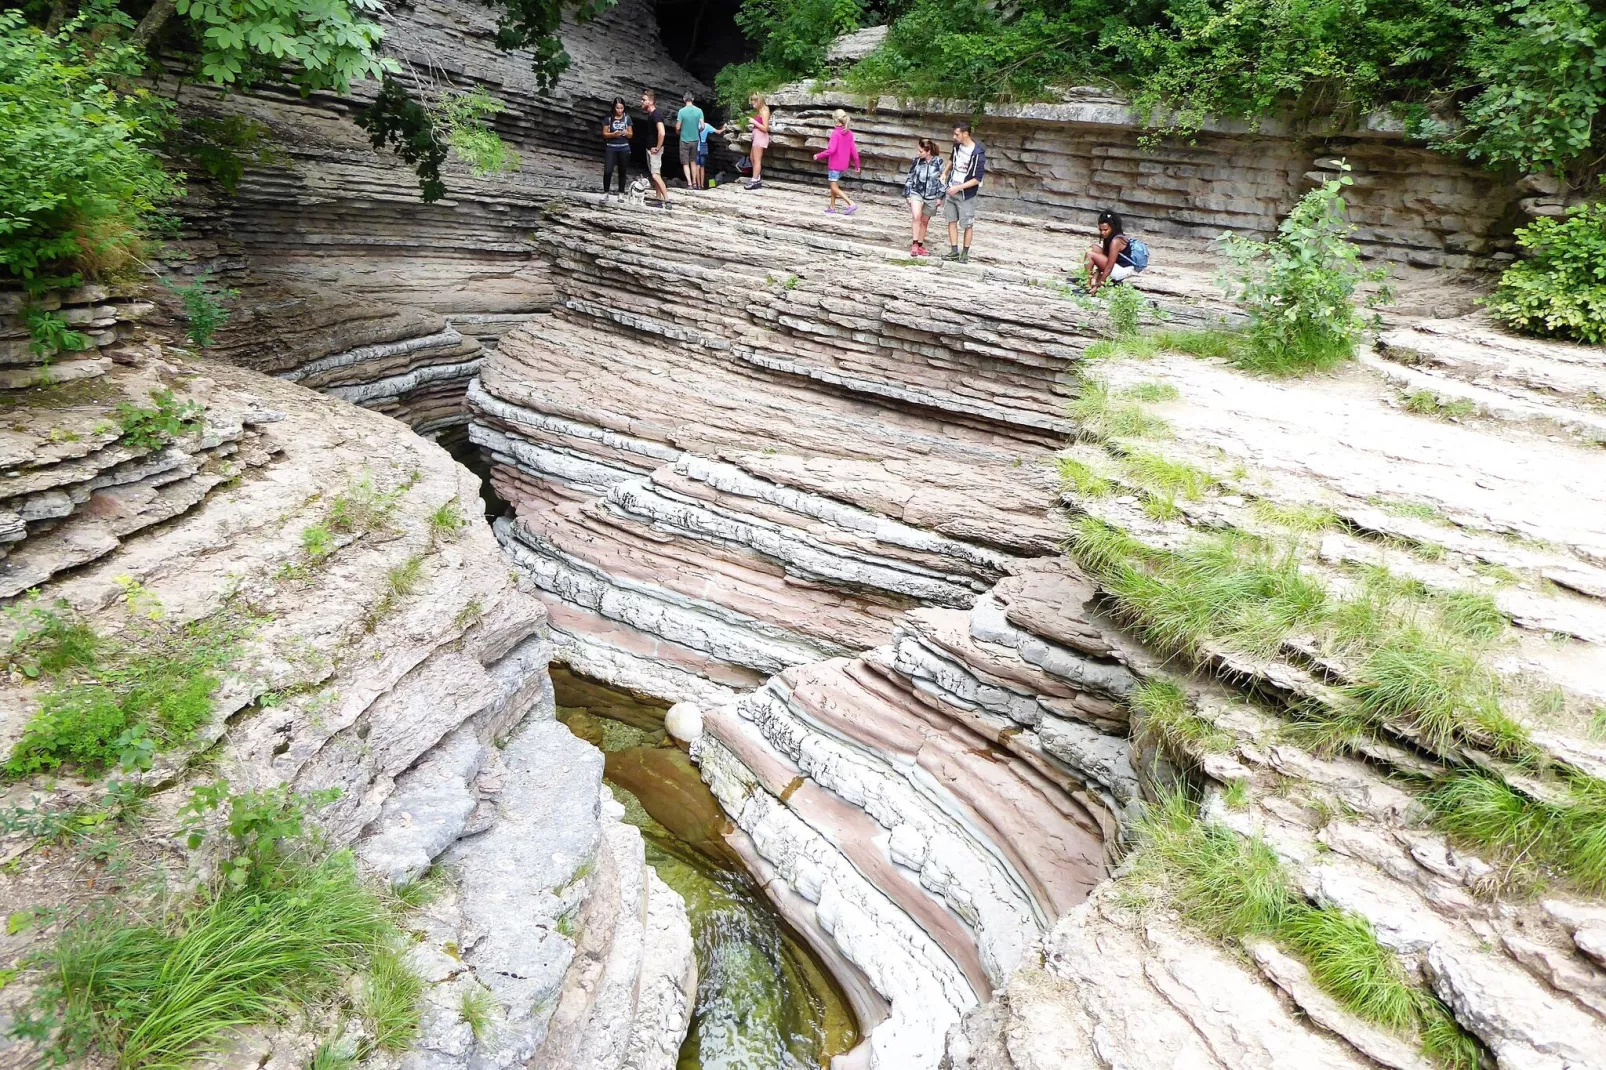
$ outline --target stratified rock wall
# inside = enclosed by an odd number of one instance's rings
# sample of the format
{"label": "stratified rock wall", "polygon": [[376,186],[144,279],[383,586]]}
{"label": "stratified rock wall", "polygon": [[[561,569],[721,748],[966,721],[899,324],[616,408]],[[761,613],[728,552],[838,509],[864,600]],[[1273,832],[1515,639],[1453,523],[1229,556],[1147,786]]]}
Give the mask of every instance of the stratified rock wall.
{"label": "stratified rock wall", "polygon": [[[686,1029],[696,978],[683,904],[645,869],[641,839],[602,785],[602,756],[555,721],[544,608],[509,572],[481,512],[478,482],[439,447],[385,416],[245,368],[187,357],[147,321],[154,306],[88,287],[42,302],[85,333],[92,348],[46,364],[30,347],[19,316],[0,318],[0,403],[8,414],[0,498],[0,573],[7,649],[35,609],[58,613],[136,645],[149,628],[240,634],[197,738],[157,754],[154,768],[139,778],[152,795],[141,839],[179,842],[174,815],[193,787],[225,776],[233,789],[340,790],[318,817],[333,847],[349,845],[375,878],[400,885],[441,863],[451,876],[422,919],[408,961],[426,982],[424,1024],[404,1065],[414,1070],[521,1065],[542,1046],[555,1010],[582,983],[575,915],[585,910],[592,941],[638,951],[609,968],[612,999],[601,1016],[622,1042],[585,1063],[600,1068],[667,1069]],[[316,1021],[251,1031],[239,1043],[257,1064],[301,1066],[338,1023]],[[64,774],[7,785],[8,808],[95,806],[106,786]],[[57,684],[16,673],[0,691],[0,745],[8,755]],[[30,872],[46,878],[30,907],[67,905],[84,878],[73,851],[41,852]],[[489,993],[492,1029],[476,1037],[459,1014],[465,994]],[[176,885],[191,878],[161,854],[135,872]],[[0,1012],[8,1021],[35,981],[31,973],[9,985]],[[37,846],[24,829],[6,829],[12,858]],[[40,926],[7,945],[19,955],[50,935]],[[14,1046],[5,1056],[31,1066],[34,1052]],[[21,309],[20,296],[2,294],[7,313]],[[104,895],[124,877],[103,873]]]}
{"label": "stratified rock wall", "polygon": [[1399,122],[1376,117],[1354,130],[1301,129],[1270,119],[1253,128],[1243,123],[1210,120],[1195,136],[1150,142],[1134,109],[1122,98],[1097,90],[1074,90],[1058,103],[987,106],[979,116],[963,102],[862,97],[806,81],[771,95],[773,142],[765,157],[765,173],[819,179],[824,175],[812,155],[823,148],[838,107],[849,112],[865,168],[863,180],[900,187],[921,136],[949,146],[953,122],[974,120],[988,159],[981,214],[1007,212],[1088,222],[1103,208],[1118,210],[1132,231],[1213,239],[1226,229],[1257,237],[1267,237],[1305,189],[1336,176],[1339,159],[1350,162],[1355,183],[1345,193],[1357,241],[1369,255],[1419,266],[1462,268],[1487,265],[1492,254],[1506,249],[1522,195],[1510,179],[1406,139]]}
{"label": "stratified rock wall", "polygon": [[246,290],[233,304],[242,311],[220,336],[219,355],[390,413],[428,434],[463,423],[463,390],[478,366],[478,347],[552,306],[553,289],[529,239],[546,229],[545,209],[558,187],[600,183],[599,123],[617,95],[639,116],[639,92],[652,86],[667,105],[688,88],[706,98],[709,91],[669,60],[657,35],[656,19],[647,0],[625,0],[584,25],[566,24],[561,34],[573,65],[550,93],[537,91],[527,51],[503,52],[495,47],[496,11],[471,0],[430,0],[394,9],[385,19],[384,52],[404,63],[399,79],[427,94],[432,87],[483,88],[507,106],[493,124],[521,161],[519,171],[480,177],[456,160],[447,166],[448,196],[432,204],[421,203],[417,175],[395,155],[373,149],[352,118],[377,90],[371,82],[357,86],[352,97],[261,89],[215,98],[188,86],[182,99],[187,114],[244,116],[267,129],[267,160],[248,167],[234,194],[195,178],[184,205],[189,271],[210,266]]}

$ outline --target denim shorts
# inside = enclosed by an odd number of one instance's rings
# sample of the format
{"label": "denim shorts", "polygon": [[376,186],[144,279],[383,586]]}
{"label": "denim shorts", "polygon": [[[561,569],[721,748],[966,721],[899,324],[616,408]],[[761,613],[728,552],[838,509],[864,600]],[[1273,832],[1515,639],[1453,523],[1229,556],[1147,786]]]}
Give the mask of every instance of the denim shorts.
{"label": "denim shorts", "polygon": [[840,170],[828,169],[828,180],[832,182],[836,182],[840,180],[844,173],[844,172]]}

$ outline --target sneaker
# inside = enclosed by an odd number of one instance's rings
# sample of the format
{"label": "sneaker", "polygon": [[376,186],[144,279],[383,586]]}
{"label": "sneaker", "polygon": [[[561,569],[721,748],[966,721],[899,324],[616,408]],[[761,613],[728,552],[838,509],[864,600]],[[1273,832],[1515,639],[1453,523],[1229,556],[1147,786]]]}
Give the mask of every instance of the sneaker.
{"label": "sneaker", "polygon": [[953,262],[961,261],[961,254],[955,251],[951,251],[942,256],[942,261]]}
{"label": "sneaker", "polygon": [[858,206],[855,204],[840,210],[840,214],[846,215],[850,215],[857,211]]}
{"label": "sneaker", "polygon": [[970,255],[968,248],[962,250],[958,257],[958,262],[963,263],[968,263]]}
{"label": "sneaker", "polygon": [[929,250],[924,244],[916,242],[913,248],[913,255],[922,257],[931,255]]}
{"label": "sneaker", "polygon": [[747,190],[757,190],[763,188],[761,180],[751,180],[743,187]]}
{"label": "sneaker", "polygon": [[829,207],[824,210],[824,214],[837,214],[837,209],[833,207]]}

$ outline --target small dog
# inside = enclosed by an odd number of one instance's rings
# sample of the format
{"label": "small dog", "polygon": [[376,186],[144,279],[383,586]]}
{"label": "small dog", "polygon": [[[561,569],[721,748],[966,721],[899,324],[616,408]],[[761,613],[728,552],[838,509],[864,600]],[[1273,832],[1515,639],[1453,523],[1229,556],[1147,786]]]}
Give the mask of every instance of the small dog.
{"label": "small dog", "polygon": [[627,206],[634,208],[645,208],[645,197],[648,190],[652,188],[650,182],[645,178],[638,178],[631,182],[626,199]]}

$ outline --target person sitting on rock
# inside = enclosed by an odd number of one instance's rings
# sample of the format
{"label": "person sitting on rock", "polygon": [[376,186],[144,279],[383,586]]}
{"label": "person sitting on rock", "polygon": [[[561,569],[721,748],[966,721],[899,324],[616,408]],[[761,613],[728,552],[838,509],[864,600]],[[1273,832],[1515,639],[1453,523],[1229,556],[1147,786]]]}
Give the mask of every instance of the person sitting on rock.
{"label": "person sitting on rock", "polygon": [[838,212],[837,203],[840,199],[846,206],[839,211],[848,216],[857,210],[857,204],[843,192],[839,184],[841,178],[850,165],[857,175],[863,172],[853,133],[849,127],[847,112],[838,108],[833,114],[835,125],[830,135],[826,149],[814,156],[816,160],[826,162],[829,185],[829,198],[825,214],[834,214]]}
{"label": "person sitting on rock", "polygon": [[[978,193],[985,174],[985,147],[974,139],[969,122],[959,122],[953,128],[954,148],[949,161],[945,179],[947,186],[944,204],[951,251],[942,258],[948,261],[968,262],[971,245]],[[963,247],[960,243],[961,228],[963,232]]]}
{"label": "person sitting on rock", "polygon": [[626,194],[628,165],[633,128],[623,97],[616,97],[610,114],[605,120],[601,130],[605,148],[605,160],[603,194],[607,197],[615,168],[618,172],[618,193],[622,197]]}
{"label": "person sitting on rock", "polygon": [[661,175],[665,135],[665,124],[662,114],[656,106],[655,93],[651,88],[642,92],[641,103],[646,115],[649,138],[654,140],[647,150],[649,176],[661,200],[662,207],[668,211],[670,207],[668,189]]}
{"label": "person sitting on rock", "polygon": [[1100,212],[1097,224],[1100,241],[1089,250],[1084,263],[1088,277],[1088,293],[1096,293],[1105,282],[1119,283],[1133,275],[1137,270],[1129,254],[1130,240],[1124,235],[1122,218],[1115,211],[1107,209]]}
{"label": "person sitting on rock", "polygon": [[925,244],[925,236],[930,221],[941,208],[944,200],[944,164],[937,145],[932,139],[922,138],[917,141],[917,155],[912,162],[904,186],[904,194],[911,210],[912,241],[909,253],[913,256],[928,256],[929,252]]}

